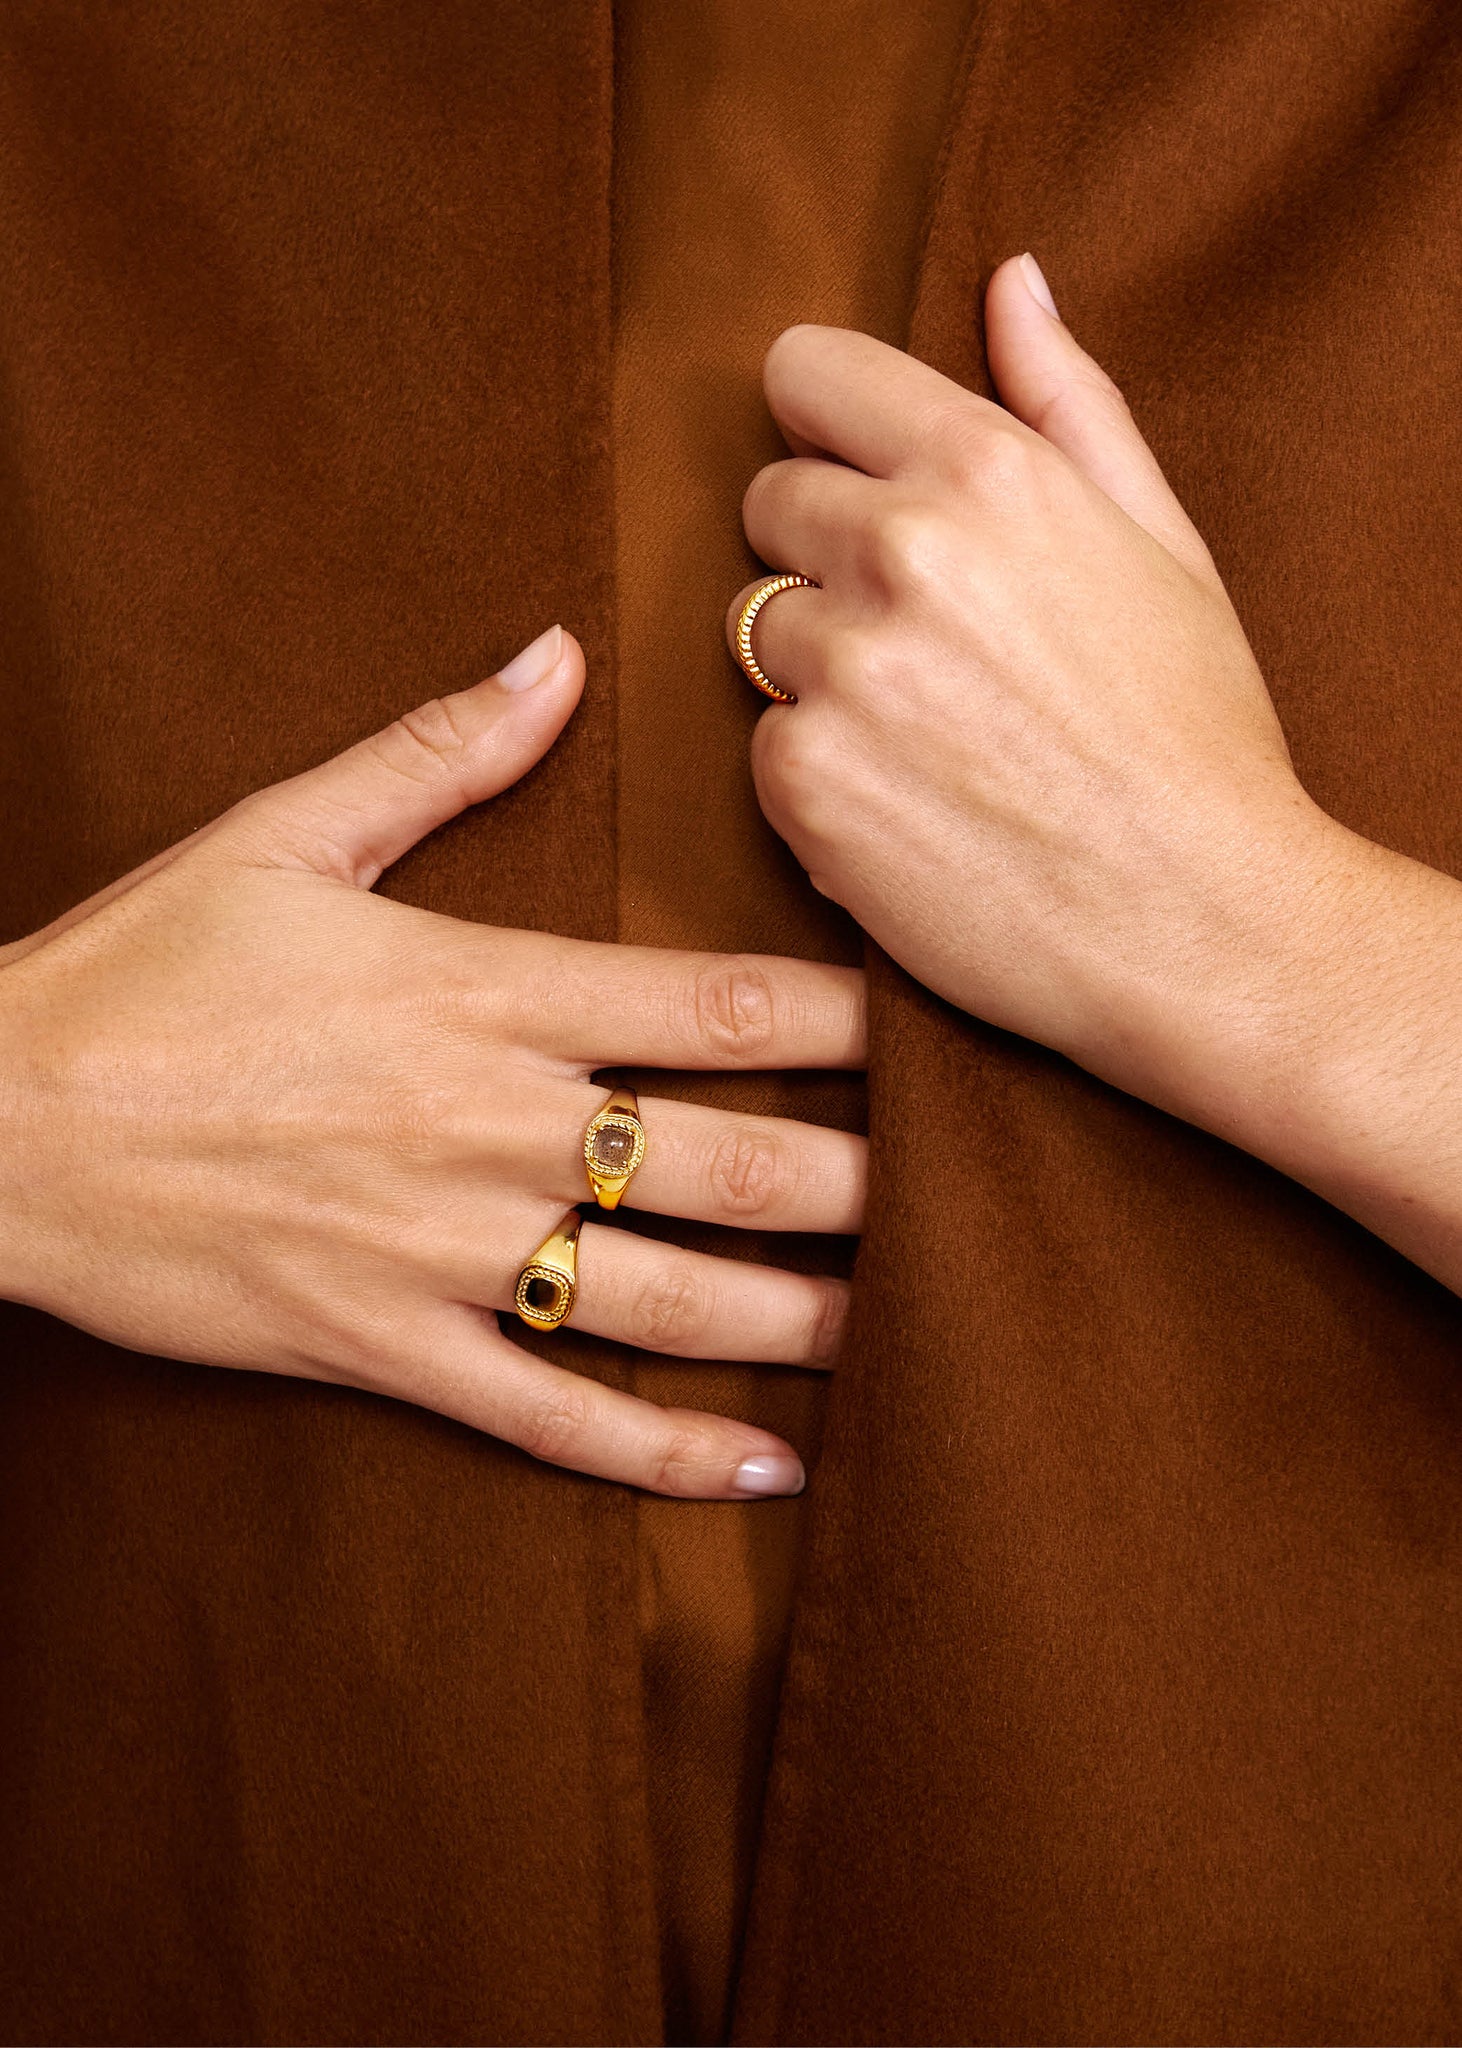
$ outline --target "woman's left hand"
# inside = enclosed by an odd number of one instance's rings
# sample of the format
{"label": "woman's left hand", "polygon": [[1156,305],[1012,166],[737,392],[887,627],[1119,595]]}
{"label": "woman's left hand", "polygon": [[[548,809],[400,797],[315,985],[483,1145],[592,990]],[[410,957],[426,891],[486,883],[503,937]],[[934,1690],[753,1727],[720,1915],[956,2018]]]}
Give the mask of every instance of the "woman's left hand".
{"label": "woman's left hand", "polygon": [[776,595],[755,621],[757,660],[798,702],[768,708],[754,733],[753,764],[761,805],[814,880],[918,979],[971,1013],[1060,1050],[1116,1084],[1190,1114],[1198,1075],[1219,1047],[1228,1060],[1285,1008],[1296,920],[1313,920],[1348,838],[1302,791],[1262,677],[1208,550],[1170,490],[1115,386],[1036,296],[1018,257],[995,272],[986,300],[987,349],[1002,408],[866,335],[812,326],[789,329],[771,348],[764,375],[769,404],[796,454],[759,472],[745,496],[746,534],[765,561],[820,585]]}

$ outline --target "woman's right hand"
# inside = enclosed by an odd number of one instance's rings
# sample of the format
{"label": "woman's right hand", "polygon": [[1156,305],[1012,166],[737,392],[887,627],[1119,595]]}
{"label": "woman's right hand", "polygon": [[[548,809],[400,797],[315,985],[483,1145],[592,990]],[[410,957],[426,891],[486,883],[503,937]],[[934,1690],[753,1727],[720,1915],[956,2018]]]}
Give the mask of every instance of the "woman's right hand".
{"label": "woman's right hand", "polygon": [[[571,1205],[587,1199],[581,1135],[606,1094],[589,1079],[598,1068],[858,1067],[864,1054],[861,976],[815,963],[604,945],[463,923],[369,893],[381,872],[431,829],[516,780],[551,744],[578,701],[584,667],[577,643],[554,627],[497,677],[422,709],[315,770],[261,792],[43,931],[0,951],[0,1291],[133,1350],[342,1383],[433,1407],[561,1465],[675,1495],[722,1498],[798,1490],[802,1469],[786,1443],[746,1424],[690,1410],[665,1410],[531,1356],[498,1330],[520,1267]],[[678,1356],[828,1365],[845,1309],[845,1284],[697,1254],[586,1221],[573,1326]],[[856,1231],[863,1199],[864,1141],[843,1132],[643,1099],[648,1148],[624,1202],[687,1218],[817,1232]]]}

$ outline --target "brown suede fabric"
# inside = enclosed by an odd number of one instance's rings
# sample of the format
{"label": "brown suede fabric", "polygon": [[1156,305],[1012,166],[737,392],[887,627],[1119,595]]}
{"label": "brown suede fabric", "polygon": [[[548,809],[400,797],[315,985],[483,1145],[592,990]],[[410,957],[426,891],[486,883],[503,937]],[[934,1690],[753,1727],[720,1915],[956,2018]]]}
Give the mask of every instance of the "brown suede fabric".
{"label": "brown suede fabric", "polygon": [[[875,961],[869,1116],[874,1178],[849,1357],[834,1381],[737,2020],[742,2042],[1456,2042],[1462,2030],[1462,1310],[1454,1297],[1297,1185],[1029,1046],[960,1017]],[[1033,247],[1073,328],[1118,382],[1230,585],[1310,791],[1349,826],[1462,874],[1457,338],[1461,306],[1462,20],[1446,5],[1157,5],[1111,0],[1039,8],[986,0],[939,195],[912,334],[916,354],[988,394],[977,314],[985,278],[1004,254]]]}
{"label": "brown suede fabric", "polygon": [[[650,2042],[700,2029],[732,1969],[740,2042],[1451,2041],[1462,2032],[1458,1854],[1462,1316],[1454,1299],[1321,1203],[1231,1150],[937,1004],[877,958],[869,1107],[875,1181],[848,1356],[828,1390],[822,1454],[802,1508],[665,1510],[542,1466],[424,1412],[345,1391],[135,1358],[27,1311],[0,1311],[3,1644],[0,2031],[9,2042]],[[0,24],[0,286],[4,762],[0,937],[19,935],[259,784],[328,754],[421,696],[479,674],[558,616],[587,643],[590,690],[564,742],[511,796],[436,836],[387,886],[452,913],[584,934],[844,952],[848,941],[754,820],[740,750],[756,704],[704,650],[738,570],[733,505],[715,532],[614,480],[611,441],[642,404],[613,328],[656,283],[622,217],[655,102],[695,61],[602,0],[484,8],[19,1]],[[1115,375],[1230,581],[1310,789],[1346,823],[1461,872],[1456,354],[1462,29],[1442,1],[979,1],[915,304],[915,350],[985,390],[978,301],[996,260],[1034,246],[1073,327]],[[669,390],[662,425],[682,481],[758,460],[755,311],[716,347],[700,412]],[[783,117],[820,123],[851,206],[862,174],[904,238],[922,136],[873,131],[849,78],[845,127],[805,78]],[[803,311],[898,330],[894,258],[886,278],[765,273],[768,327]],[[710,1370],[707,1397],[815,1438],[805,1380]],[[797,1524],[808,1532],[761,1831],[758,1788]],[[856,1094],[818,1081],[714,1095],[852,1118]],[[555,1356],[650,1386],[643,1361],[566,1333]],[[692,199],[674,215],[686,269],[722,214]],[[674,791],[702,866],[653,812]],[[794,189],[785,211],[821,249],[823,223]],[[899,50],[946,32],[921,8]],[[736,1893],[752,1882],[751,1929],[738,1952]]]}
{"label": "brown suede fabric", "polygon": [[[859,932],[814,891],[760,815],[745,767],[747,738],[763,704],[726,656],[724,606],[759,568],[739,527],[739,497],[758,467],[787,453],[760,397],[760,363],[770,338],[797,319],[825,320],[905,341],[922,216],[970,1],[942,0],[891,12],[882,0],[834,0],[808,11],[779,0],[635,0],[618,11],[615,206],[619,937],[636,943],[747,949],[858,962]],[[637,1502],[650,1801],[662,1929],[666,2027],[675,2041],[720,2041],[751,1873],[806,1500],[704,1505],[643,1496]],[[812,1462],[826,1382],[818,1375],[659,1361],[645,1356],[635,1382],[650,1399],[725,1409],[789,1436]],[[863,1126],[864,1084],[850,1075],[642,1078],[648,1088],[760,1113]],[[700,1232],[693,1241],[719,1253],[846,1271],[849,1248],[748,1231]]]}
{"label": "brown suede fabric", "polygon": [[[613,814],[584,799],[613,762],[609,224],[613,32],[607,6],[401,8],[23,0],[0,20],[0,315],[5,383],[3,933],[23,933],[251,790],[324,757],[441,688],[470,683],[560,616],[585,639],[590,685],[565,740],[515,792],[437,836],[387,878],[391,892],[460,915],[609,939],[616,923]],[[633,1501],[410,1406],[274,1377],[204,1371],[123,1354],[35,1314],[3,1311],[3,1640],[0,2027],[9,2042],[592,2042],[655,2039],[660,2011],[633,1632]]]}

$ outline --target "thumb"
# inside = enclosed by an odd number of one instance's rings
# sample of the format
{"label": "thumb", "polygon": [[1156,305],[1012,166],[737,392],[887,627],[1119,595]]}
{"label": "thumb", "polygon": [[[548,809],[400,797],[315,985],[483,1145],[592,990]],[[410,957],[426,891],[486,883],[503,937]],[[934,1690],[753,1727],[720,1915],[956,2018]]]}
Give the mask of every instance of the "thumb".
{"label": "thumb", "polygon": [[1206,581],[1219,582],[1210,553],[1169,486],[1112,378],[1082,349],[1058,315],[1050,291],[1034,257],[1027,253],[1004,261],[993,274],[986,291],[986,348],[993,380],[1006,408],[1064,453],[1072,463],[1193,573]]}
{"label": "thumb", "polygon": [[236,806],[224,828],[232,845],[244,836],[252,856],[280,865],[301,865],[369,889],[384,871],[430,831],[518,780],[551,746],[579,701],[585,674],[583,652],[574,637],[555,624],[494,675],[468,689],[427,703],[316,768],[261,791]]}

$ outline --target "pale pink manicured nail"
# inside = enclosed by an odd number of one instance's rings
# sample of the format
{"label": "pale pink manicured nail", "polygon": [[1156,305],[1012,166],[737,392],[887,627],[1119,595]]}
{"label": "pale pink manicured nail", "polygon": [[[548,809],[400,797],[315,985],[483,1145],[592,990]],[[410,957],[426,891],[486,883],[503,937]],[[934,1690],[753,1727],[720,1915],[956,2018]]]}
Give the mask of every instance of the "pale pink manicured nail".
{"label": "pale pink manicured nail", "polygon": [[1044,309],[1054,318],[1059,319],[1059,314],[1048,284],[1038,263],[1031,253],[1025,252],[1019,256],[1019,262],[1025,282],[1031,294]]}
{"label": "pale pink manicured nail", "polygon": [[793,1453],[755,1455],[742,1462],[737,1469],[734,1482],[737,1493],[746,1496],[786,1495],[799,1493],[805,1485],[805,1475],[802,1465]]}
{"label": "pale pink manicured nail", "polygon": [[497,681],[503,690],[514,693],[527,691],[545,679],[559,661],[562,647],[562,627],[555,623],[504,666],[498,674]]}

